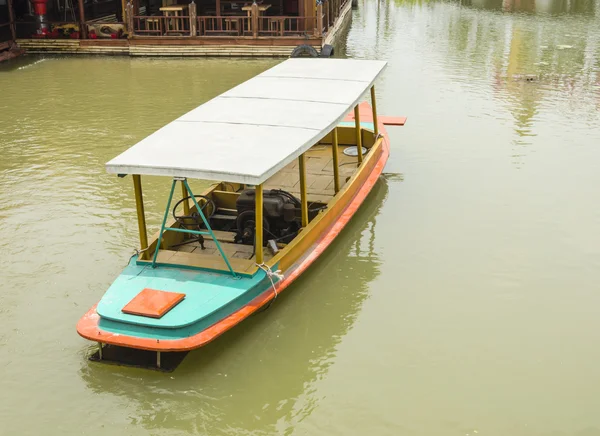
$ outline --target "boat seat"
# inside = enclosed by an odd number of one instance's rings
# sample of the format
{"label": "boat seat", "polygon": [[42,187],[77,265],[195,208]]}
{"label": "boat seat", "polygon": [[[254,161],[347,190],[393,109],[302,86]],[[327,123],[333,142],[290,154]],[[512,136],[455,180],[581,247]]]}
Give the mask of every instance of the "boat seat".
{"label": "boat seat", "polygon": [[233,208],[233,209],[230,208],[218,207],[216,212],[218,213],[220,212],[224,214],[231,215],[236,215],[237,217],[237,209]]}
{"label": "boat seat", "polygon": [[234,221],[237,220],[237,216],[225,214],[221,214],[215,213],[217,214],[212,215],[211,219],[224,220]]}
{"label": "boat seat", "polygon": [[[157,263],[161,264],[165,264],[194,267],[211,270],[223,271],[227,272],[227,267],[223,259],[218,255],[206,255],[201,252],[196,253],[192,253],[180,251],[165,250],[161,249],[158,254],[157,259]],[[249,259],[237,258],[232,256],[228,256],[229,262],[236,273],[252,275],[258,268],[254,260]]]}

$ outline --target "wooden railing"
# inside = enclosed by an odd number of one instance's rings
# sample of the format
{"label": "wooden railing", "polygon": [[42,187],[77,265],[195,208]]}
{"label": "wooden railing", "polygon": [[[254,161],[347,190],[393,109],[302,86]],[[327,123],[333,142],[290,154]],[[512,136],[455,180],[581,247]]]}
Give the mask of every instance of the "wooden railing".
{"label": "wooden railing", "polygon": [[281,16],[264,16],[259,18],[258,23],[259,28],[258,33],[261,36],[277,36],[281,37],[288,36],[302,36],[314,34],[315,24],[315,17],[303,17]]}
{"label": "wooden railing", "polygon": [[251,18],[246,16],[197,16],[197,36],[252,36],[251,23]]}
{"label": "wooden railing", "polygon": [[147,36],[169,36],[208,37],[212,36],[229,37],[319,37],[325,35],[334,24],[342,9],[349,0],[327,0],[318,4],[316,17],[275,16],[259,16],[254,9],[249,16],[242,15],[218,16],[196,16],[196,3],[190,3],[188,16],[133,16],[131,3],[129,1],[126,9],[127,21],[127,26],[130,30],[130,35]]}
{"label": "wooden railing", "polygon": [[138,35],[155,36],[189,36],[190,32],[190,16],[133,16],[133,24],[134,34]]}
{"label": "wooden railing", "polygon": [[334,25],[342,10],[350,0],[324,0],[322,4],[317,5],[317,29],[320,29],[322,35],[325,35],[329,30]]}
{"label": "wooden railing", "polygon": [[[252,18],[245,16],[197,16],[195,29],[191,29],[190,16],[165,17],[161,16],[133,16],[133,22],[134,35],[143,36],[211,36],[252,37],[254,34],[252,26]],[[257,20],[258,29],[257,36],[288,37],[311,36],[315,33],[316,23],[315,17],[265,16]]]}
{"label": "wooden railing", "polygon": [[[275,16],[196,16],[196,7],[194,3],[190,3],[188,16],[160,16],[134,15],[132,3],[127,2],[125,22],[121,23],[105,19],[87,21],[88,27],[95,25],[108,25],[123,24],[130,35],[147,36],[185,36],[192,37],[201,36],[248,37],[303,37],[321,36],[327,33],[334,24],[341,11],[350,0],[326,0],[321,4],[317,6],[317,17]],[[13,28],[9,30],[10,23],[0,23],[0,41],[7,38],[13,29],[16,37],[27,38],[32,37],[38,24],[33,21],[13,22]],[[66,24],[80,24],[77,22],[67,22],[51,21],[49,25]],[[79,33],[76,37],[86,37]],[[252,29],[254,22],[256,29]],[[67,35],[60,35],[63,39]]]}

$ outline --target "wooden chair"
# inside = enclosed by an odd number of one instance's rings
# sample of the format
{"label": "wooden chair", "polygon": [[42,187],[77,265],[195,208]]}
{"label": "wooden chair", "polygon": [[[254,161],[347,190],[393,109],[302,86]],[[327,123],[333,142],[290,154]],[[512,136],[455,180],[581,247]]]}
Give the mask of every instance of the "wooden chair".
{"label": "wooden chair", "polygon": [[225,31],[239,35],[240,31],[239,26],[239,19],[237,18],[226,18],[224,19],[225,25]]}
{"label": "wooden chair", "polygon": [[284,22],[285,18],[271,18],[269,21],[269,32],[274,35],[283,35]]}
{"label": "wooden chair", "polygon": [[160,33],[160,19],[158,18],[147,18],[146,21],[146,29],[149,31],[156,31],[156,33]]}

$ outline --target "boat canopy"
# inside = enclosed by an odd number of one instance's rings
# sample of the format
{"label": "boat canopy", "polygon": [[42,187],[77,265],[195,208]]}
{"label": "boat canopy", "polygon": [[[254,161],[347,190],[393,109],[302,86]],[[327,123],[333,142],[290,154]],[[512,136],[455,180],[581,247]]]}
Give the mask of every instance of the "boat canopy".
{"label": "boat canopy", "polygon": [[105,164],[109,173],[144,175],[158,175],[235,182],[254,185],[261,184],[328,134],[359,101],[364,93],[371,87],[386,65],[384,61],[303,58],[287,60],[205,103],[163,127]]}

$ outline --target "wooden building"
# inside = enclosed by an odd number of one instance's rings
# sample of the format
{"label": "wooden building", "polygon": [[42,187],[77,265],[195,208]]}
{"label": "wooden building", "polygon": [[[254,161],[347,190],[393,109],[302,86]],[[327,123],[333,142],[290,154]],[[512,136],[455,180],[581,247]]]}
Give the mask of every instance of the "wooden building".
{"label": "wooden building", "polygon": [[[347,26],[351,16],[351,0],[253,0],[171,0],[0,0],[0,45],[4,41],[15,41],[24,49],[32,53],[103,54],[116,54],[138,56],[289,56],[293,53],[311,56],[329,56],[337,35]],[[2,1],[6,6],[3,12]]]}

